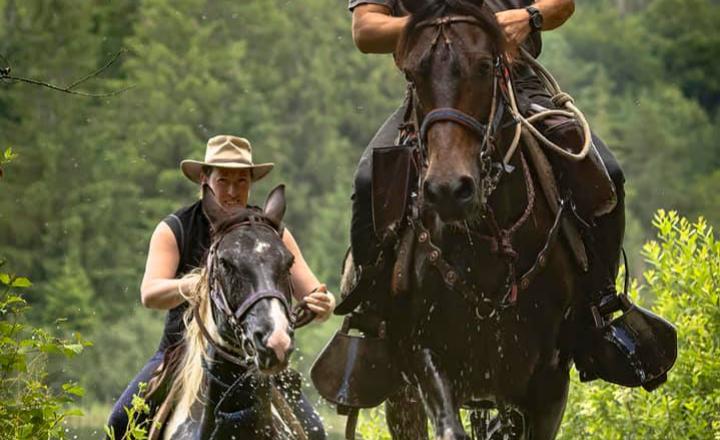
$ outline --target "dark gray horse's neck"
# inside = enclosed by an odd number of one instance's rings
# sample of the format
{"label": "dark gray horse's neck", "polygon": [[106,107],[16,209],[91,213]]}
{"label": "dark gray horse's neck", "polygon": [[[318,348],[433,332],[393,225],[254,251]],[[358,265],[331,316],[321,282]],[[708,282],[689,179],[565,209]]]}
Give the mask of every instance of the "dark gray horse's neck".
{"label": "dark gray horse's neck", "polygon": [[202,430],[199,438],[203,440],[214,440],[234,438],[270,439],[271,420],[271,406],[269,380],[256,374],[247,374],[246,370],[214,354],[211,349],[210,357],[214,360],[208,363],[204,380],[206,386],[204,394],[206,401],[202,418]]}

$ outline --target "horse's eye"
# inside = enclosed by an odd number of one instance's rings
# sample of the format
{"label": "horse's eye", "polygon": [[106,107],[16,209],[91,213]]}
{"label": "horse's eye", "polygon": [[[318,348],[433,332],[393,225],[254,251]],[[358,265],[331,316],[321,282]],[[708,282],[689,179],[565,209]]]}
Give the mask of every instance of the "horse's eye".
{"label": "horse's eye", "polygon": [[233,267],[232,263],[228,260],[224,258],[219,259],[220,267],[221,267],[223,271],[227,273],[232,271]]}
{"label": "horse's eye", "polygon": [[485,77],[492,73],[493,69],[493,63],[490,61],[484,61],[479,63],[478,64],[476,70],[477,75]]}

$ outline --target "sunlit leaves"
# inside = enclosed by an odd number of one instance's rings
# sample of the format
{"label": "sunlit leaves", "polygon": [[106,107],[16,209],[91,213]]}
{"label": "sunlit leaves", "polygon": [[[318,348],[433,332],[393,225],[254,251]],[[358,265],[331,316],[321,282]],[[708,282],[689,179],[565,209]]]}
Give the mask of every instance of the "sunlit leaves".
{"label": "sunlit leaves", "polygon": [[720,260],[720,247],[711,228],[702,217],[693,222],[673,211],[659,210],[654,217],[653,224],[657,231],[657,239],[647,242],[642,249],[648,268],[644,274],[644,294],[640,297],[646,306],[651,303],[653,311],[677,326],[679,351],[677,363],[670,373],[668,382],[656,391],[648,393],[640,389],[626,389],[597,381],[590,384],[573,383],[561,438],[572,439],[591,433],[591,438],[616,439],[720,439],[720,310],[718,303]]}

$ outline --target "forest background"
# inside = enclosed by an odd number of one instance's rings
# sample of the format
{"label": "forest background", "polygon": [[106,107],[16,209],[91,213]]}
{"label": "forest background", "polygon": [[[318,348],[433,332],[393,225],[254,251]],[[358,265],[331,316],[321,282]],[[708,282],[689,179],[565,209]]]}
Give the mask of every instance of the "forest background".
{"label": "forest background", "polygon": [[[108,98],[84,98],[12,82],[0,82],[0,148],[12,147],[18,155],[0,183],[0,259],[7,259],[12,271],[31,278],[29,323],[61,333],[79,331],[95,345],[72,361],[49,358],[50,383],[75,380],[87,390],[78,404],[86,416],[71,418],[69,428],[81,438],[97,438],[114,399],[157,347],[164,316],[140,306],[139,289],[149,237],[156,224],[167,214],[196,200],[197,190],[177,169],[182,158],[201,158],[207,138],[219,133],[239,134],[252,140],[257,160],[278,163],[270,178],[253,188],[254,203],[261,204],[268,189],[281,182],[288,184],[289,207],[287,221],[316,274],[337,292],[340,262],[348,244],[351,181],[355,164],[374,131],[401,100],[405,85],[390,56],[365,56],[352,45],[349,14],[344,0],[0,0],[0,52],[14,74],[64,85],[97,68],[120,49],[128,49],[120,61],[100,77],[83,84],[84,91],[102,92],[132,86],[128,91]],[[658,208],[675,209],[687,217],[705,216],[711,226],[720,223],[720,62],[720,4],[712,0],[589,0],[578,2],[575,16],[560,30],[545,34],[542,60],[586,113],[592,125],[618,157],[627,175],[628,248],[633,275],[640,276],[645,268],[640,246],[655,235],[651,220]],[[296,364],[303,374],[339,323],[334,321],[299,331]],[[332,432],[340,432],[340,422],[310,389]]]}

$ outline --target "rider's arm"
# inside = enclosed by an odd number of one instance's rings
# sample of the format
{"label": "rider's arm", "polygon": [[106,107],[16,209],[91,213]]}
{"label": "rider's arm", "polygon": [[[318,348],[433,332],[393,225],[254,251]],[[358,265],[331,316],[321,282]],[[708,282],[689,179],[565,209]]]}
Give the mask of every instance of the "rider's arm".
{"label": "rider's arm", "polygon": [[145,271],[141,285],[141,302],[146,307],[156,309],[171,309],[185,301],[178,289],[187,292],[195,286],[195,279],[174,279],[180,259],[180,255],[175,237],[171,229],[165,222],[161,222],[156,228],[151,237]]}
{"label": "rider's arm", "polygon": [[334,297],[328,292],[317,291],[322,285],[309,267],[302,254],[294,238],[287,228],[283,235],[283,242],[294,257],[294,262],[291,268],[291,277],[294,289],[294,294],[297,300],[306,300],[309,309],[318,315],[317,320],[324,320],[328,318],[334,309],[335,305]]}
{"label": "rider's arm", "polygon": [[354,43],[359,50],[364,53],[391,53],[394,51],[398,41],[407,22],[408,17],[392,17],[390,9],[386,6],[375,4],[361,4],[353,9],[352,18],[352,34]]}
{"label": "rider's arm", "polygon": [[[510,9],[496,13],[496,18],[503,29],[511,46],[515,47],[521,44],[531,32],[530,21],[530,13],[525,9]],[[575,9],[574,0],[537,0],[532,6],[536,7],[543,16],[543,22],[542,31],[552,30],[562,25],[573,13]]]}

